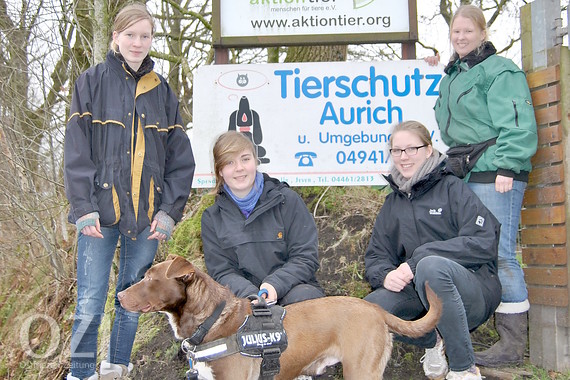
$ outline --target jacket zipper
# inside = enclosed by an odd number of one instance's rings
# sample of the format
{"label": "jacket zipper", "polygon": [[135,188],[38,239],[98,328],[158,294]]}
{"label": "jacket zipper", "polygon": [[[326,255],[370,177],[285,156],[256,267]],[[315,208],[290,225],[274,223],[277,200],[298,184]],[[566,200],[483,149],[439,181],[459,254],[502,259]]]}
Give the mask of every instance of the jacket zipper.
{"label": "jacket zipper", "polygon": [[456,105],[457,104],[458,104],[462,97],[466,95],[472,91],[473,89],[473,87],[468,90],[460,94],[458,98],[457,99]]}
{"label": "jacket zipper", "polygon": [[259,207],[255,207],[252,211],[250,215],[245,221],[245,225],[249,224],[250,223],[257,218],[257,215],[263,213],[267,210],[274,207],[285,199],[283,195],[279,194],[264,204]]}
{"label": "jacket zipper", "polygon": [[447,106],[448,116],[447,123],[445,129],[445,133],[448,134],[448,130],[450,125],[451,119],[451,111],[450,106],[451,96],[450,98],[451,90],[451,86],[453,82],[458,77],[461,72],[461,68],[459,66],[458,69],[458,74],[449,82],[448,87],[448,93]]}
{"label": "jacket zipper", "polygon": [[515,126],[518,127],[519,127],[518,114],[517,105],[515,100],[512,101],[513,104],[515,116]]}

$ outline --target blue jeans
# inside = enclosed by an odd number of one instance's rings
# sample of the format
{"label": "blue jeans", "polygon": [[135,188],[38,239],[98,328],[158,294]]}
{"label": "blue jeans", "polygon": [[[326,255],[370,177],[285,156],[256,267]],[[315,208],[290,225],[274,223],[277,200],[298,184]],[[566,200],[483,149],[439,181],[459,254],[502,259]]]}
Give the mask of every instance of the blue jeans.
{"label": "blue jeans", "polygon": [[504,303],[517,303],[526,301],[528,297],[528,293],[524,279],[524,273],[516,257],[516,244],[523,198],[526,186],[525,182],[515,180],[511,191],[504,193],[495,192],[495,183],[468,183],[468,185],[479,198],[482,202],[493,214],[501,224],[498,259],[498,274],[502,287],[502,292],[501,301]]}
{"label": "blue jeans", "polygon": [[[428,256],[419,261],[416,267],[414,281],[408,285],[400,292],[393,292],[383,288],[378,288],[364,299],[377,304],[389,312],[403,319],[414,320],[424,315],[429,306],[426,298],[424,285],[427,280],[430,286],[442,301],[442,316],[436,327],[444,341],[449,362],[449,367],[455,371],[462,371],[471,367],[475,362],[470,332],[485,322],[485,314],[482,306],[485,302],[483,292],[474,273],[454,261],[438,256]],[[424,336],[416,339],[400,337],[395,338],[425,348],[435,347],[436,337],[434,330]]]}
{"label": "blue jeans", "polygon": [[118,227],[100,227],[104,238],[95,238],[79,234],[78,239],[77,270],[77,303],[71,341],[71,374],[80,379],[87,378],[96,372],[98,330],[103,316],[109,285],[109,277],[117,243],[120,239],[120,254],[119,269],[115,293],[115,318],[112,329],[107,360],[111,363],[128,365],[135,336],[138,325],[139,314],[128,312],[121,307],[116,295],[141,279],[152,264],[158,247],[158,241],[146,239],[150,236],[148,227],[138,235],[136,239],[131,239],[124,236],[119,232]]}

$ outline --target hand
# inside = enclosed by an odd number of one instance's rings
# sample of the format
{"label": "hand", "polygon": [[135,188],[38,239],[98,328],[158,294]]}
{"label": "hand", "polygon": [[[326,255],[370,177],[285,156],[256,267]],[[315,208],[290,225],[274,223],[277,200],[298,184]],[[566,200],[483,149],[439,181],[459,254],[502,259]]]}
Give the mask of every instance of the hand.
{"label": "hand", "polygon": [[151,224],[150,229],[151,235],[146,239],[150,240],[154,240],[153,239],[161,241],[165,241],[167,238],[166,234],[162,233],[163,232],[156,231],[156,226],[158,225],[158,221],[157,220],[153,220]]}
{"label": "hand", "polygon": [[96,220],[96,225],[94,226],[87,226],[82,229],[81,232],[84,235],[96,238],[102,238],[104,237],[101,232],[99,219]]}
{"label": "hand", "polygon": [[513,178],[500,175],[496,176],[495,186],[495,190],[500,193],[504,193],[509,191],[512,190],[513,184]]}
{"label": "hand", "polygon": [[427,57],[424,58],[424,61],[428,63],[430,66],[434,66],[438,65],[440,61],[440,57],[439,53],[436,53],[436,55]]}
{"label": "hand", "polygon": [[407,285],[413,280],[413,274],[408,264],[403,262],[398,268],[388,273],[384,281],[384,288],[391,291],[399,292]]}
{"label": "hand", "polygon": [[268,302],[277,302],[278,298],[277,299],[277,294],[275,289],[271,284],[267,283],[263,283],[262,285],[261,283],[260,289],[266,289],[268,292],[268,296],[264,297],[267,303]]}
{"label": "hand", "polygon": [[167,240],[170,236],[173,230],[175,222],[165,211],[161,210],[156,213],[156,214],[151,224],[150,229],[151,235],[147,238],[150,240],[155,239],[161,241]]}
{"label": "hand", "polygon": [[102,238],[104,237],[101,232],[99,217],[99,212],[92,212],[81,217],[76,221],[76,225],[79,230],[83,235],[92,237],[97,238]]}

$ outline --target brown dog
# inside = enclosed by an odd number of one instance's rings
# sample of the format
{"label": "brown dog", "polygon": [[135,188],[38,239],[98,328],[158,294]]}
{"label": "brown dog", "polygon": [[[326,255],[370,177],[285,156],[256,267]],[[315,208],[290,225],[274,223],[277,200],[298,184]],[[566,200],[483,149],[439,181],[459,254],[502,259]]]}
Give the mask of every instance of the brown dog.
{"label": "brown dog", "polygon": [[[392,349],[392,332],[411,337],[419,337],[434,329],[441,313],[441,302],[426,283],[427,295],[431,310],[422,318],[413,322],[401,320],[369,302],[356,298],[339,296],[314,299],[287,306],[283,324],[288,340],[288,346],[280,358],[281,369],[275,380],[292,379],[302,374],[315,375],[324,373],[325,367],[341,361],[344,379],[364,380],[368,379],[381,380]],[[192,336],[198,326],[208,318],[220,302],[226,301],[225,309],[204,338],[204,343],[236,334],[248,314],[252,313],[250,300],[235,297],[229,289],[220,285],[185,259],[178,256],[169,256],[167,260],[152,267],[147,271],[143,280],[118,294],[122,306],[128,311],[141,312],[161,311],[167,313],[176,336],[180,339]],[[261,359],[251,358],[238,353],[208,362],[216,380],[245,379],[258,379]]]}

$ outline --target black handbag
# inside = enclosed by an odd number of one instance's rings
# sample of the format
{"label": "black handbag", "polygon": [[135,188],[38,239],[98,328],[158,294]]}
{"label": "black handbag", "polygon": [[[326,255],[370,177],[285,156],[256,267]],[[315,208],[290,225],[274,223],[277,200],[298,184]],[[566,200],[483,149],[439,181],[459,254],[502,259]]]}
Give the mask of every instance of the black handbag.
{"label": "black handbag", "polygon": [[493,138],[483,142],[475,144],[461,144],[448,149],[446,153],[447,157],[447,166],[456,177],[463,178],[473,169],[477,161],[489,146],[495,145],[497,137]]}

